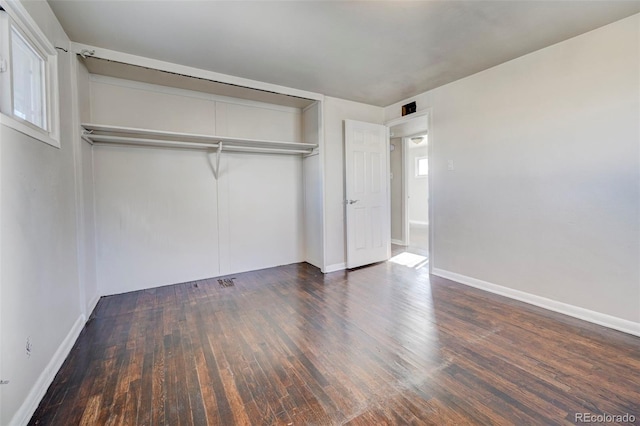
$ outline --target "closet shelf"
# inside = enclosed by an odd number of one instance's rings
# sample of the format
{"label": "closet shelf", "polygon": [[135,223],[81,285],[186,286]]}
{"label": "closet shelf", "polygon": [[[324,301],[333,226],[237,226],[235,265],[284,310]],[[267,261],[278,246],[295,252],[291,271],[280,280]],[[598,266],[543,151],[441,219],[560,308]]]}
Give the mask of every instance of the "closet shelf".
{"label": "closet shelf", "polygon": [[287,142],[253,139],[247,139],[219,136],[214,136],[153,130],[85,123],[81,125],[84,130],[83,139],[92,144],[101,144],[154,147],[168,147],[188,149],[199,149],[219,151],[224,147],[224,151],[262,153],[295,154],[311,154],[319,145],[299,142]]}

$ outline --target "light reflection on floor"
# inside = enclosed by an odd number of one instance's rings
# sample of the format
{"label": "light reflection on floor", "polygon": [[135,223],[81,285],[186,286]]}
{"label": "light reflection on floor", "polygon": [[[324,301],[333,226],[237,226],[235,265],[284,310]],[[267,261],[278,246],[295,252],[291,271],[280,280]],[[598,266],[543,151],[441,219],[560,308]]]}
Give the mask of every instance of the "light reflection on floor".
{"label": "light reflection on floor", "polygon": [[389,262],[395,263],[404,266],[416,269],[418,269],[428,264],[428,257],[420,255],[407,252],[403,252],[389,259]]}

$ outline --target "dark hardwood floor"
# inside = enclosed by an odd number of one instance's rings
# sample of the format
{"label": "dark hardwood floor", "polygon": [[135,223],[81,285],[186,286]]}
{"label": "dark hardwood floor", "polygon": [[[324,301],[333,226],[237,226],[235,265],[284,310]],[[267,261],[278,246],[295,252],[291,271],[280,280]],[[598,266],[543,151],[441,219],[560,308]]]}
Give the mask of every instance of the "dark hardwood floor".
{"label": "dark hardwood floor", "polygon": [[31,420],[32,425],[228,425],[293,424],[297,425],[460,424],[576,424],[576,413],[621,415],[628,413],[640,419],[640,339],[429,275],[426,267],[415,268],[387,262],[356,270],[325,275],[305,263],[234,275],[233,286],[221,287],[217,278],[102,298],[74,347]]}

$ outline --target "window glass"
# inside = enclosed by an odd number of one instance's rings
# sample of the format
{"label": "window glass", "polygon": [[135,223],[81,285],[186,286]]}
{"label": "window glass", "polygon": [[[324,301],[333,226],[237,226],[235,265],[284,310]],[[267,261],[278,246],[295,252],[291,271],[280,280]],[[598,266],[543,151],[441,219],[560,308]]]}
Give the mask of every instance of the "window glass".
{"label": "window glass", "polygon": [[416,158],[416,175],[419,176],[428,176],[428,158],[426,157]]}
{"label": "window glass", "polygon": [[13,107],[14,115],[33,124],[47,131],[45,92],[45,60],[24,38],[18,31],[12,28],[11,47],[12,47]]}

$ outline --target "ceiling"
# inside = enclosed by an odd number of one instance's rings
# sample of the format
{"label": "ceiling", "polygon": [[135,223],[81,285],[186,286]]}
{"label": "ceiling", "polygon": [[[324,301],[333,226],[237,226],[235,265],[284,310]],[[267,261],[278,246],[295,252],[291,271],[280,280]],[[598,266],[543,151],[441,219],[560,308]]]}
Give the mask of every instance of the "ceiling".
{"label": "ceiling", "polygon": [[523,0],[499,1],[227,1],[143,1],[48,0],[51,6],[72,41],[189,66],[380,106],[384,106],[475,73],[509,60],[640,12],[640,1],[592,0],[529,1]]}

